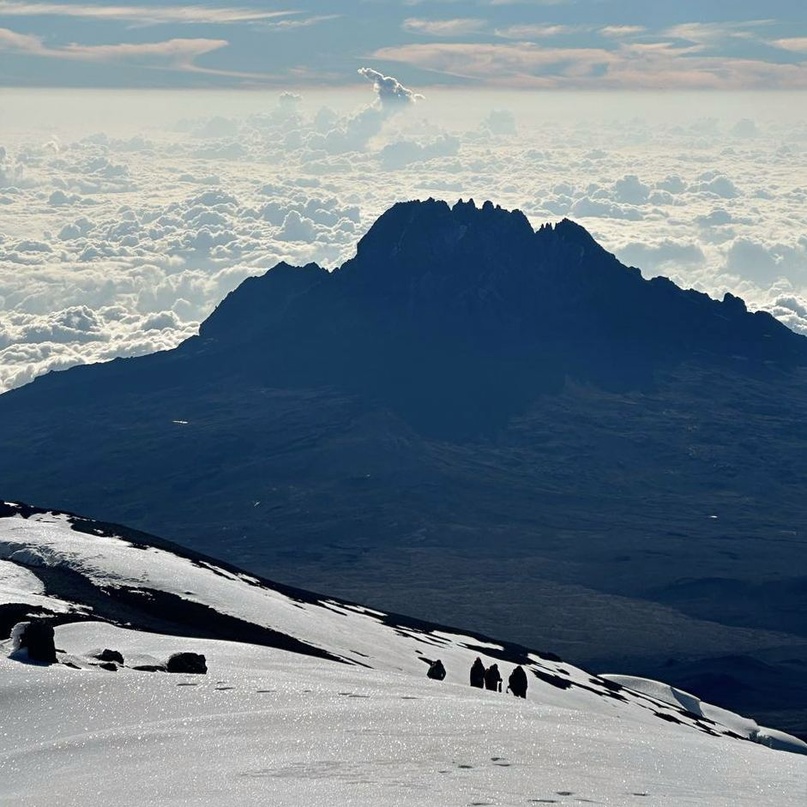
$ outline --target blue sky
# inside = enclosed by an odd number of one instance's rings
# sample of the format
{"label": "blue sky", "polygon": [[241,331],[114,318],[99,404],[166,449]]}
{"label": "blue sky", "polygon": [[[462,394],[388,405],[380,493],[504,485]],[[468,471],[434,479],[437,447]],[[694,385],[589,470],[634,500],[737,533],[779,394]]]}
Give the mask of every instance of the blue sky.
{"label": "blue sky", "polygon": [[364,65],[389,74],[418,89],[436,85],[561,89],[800,89],[807,87],[807,14],[802,0],[708,0],[655,3],[642,0],[318,0],[279,2],[245,0],[236,4],[146,0],[110,2],[0,0],[0,80],[3,86],[170,87],[340,86],[362,82],[356,71]]}

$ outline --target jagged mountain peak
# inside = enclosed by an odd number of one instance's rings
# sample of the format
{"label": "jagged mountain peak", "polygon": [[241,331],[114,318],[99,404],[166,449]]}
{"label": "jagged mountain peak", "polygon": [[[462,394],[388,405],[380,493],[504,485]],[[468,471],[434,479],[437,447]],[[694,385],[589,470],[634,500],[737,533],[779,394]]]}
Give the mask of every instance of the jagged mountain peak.
{"label": "jagged mountain peak", "polygon": [[447,202],[430,199],[423,201],[413,201],[398,203],[382,214],[358,244],[356,258],[345,267],[356,272],[361,269],[378,274],[388,274],[393,270],[413,272],[436,261],[443,261],[446,269],[453,267],[458,256],[476,263],[513,253],[526,254],[535,233],[525,215],[519,210],[509,211],[488,201],[478,208],[472,198],[465,202],[460,200],[451,207]]}
{"label": "jagged mountain peak", "polygon": [[571,219],[563,218],[561,221],[554,224],[549,223],[541,226],[537,232],[538,236],[552,234],[558,240],[583,247],[593,247],[600,251],[606,252],[596,241],[586,228]]}
{"label": "jagged mountain peak", "polygon": [[624,266],[581,225],[568,219],[534,229],[521,211],[505,209],[486,200],[480,207],[471,199],[454,203],[432,199],[397,203],[381,215],[358,244],[356,256],[331,274],[313,264],[299,269],[281,263],[261,278],[248,280],[218,307],[201,329],[202,337],[228,338],[240,343],[270,329],[275,339],[290,335],[339,345],[361,362],[365,339],[399,344],[428,340],[439,350],[441,341],[460,342],[473,351],[502,352],[573,348],[587,368],[602,362],[603,351],[627,353],[615,363],[630,364],[635,355],[685,358],[692,355],[738,356],[787,364],[807,364],[807,342],[766,314],[749,314],[741,299],[728,294],[721,303],[695,291],[685,291],[663,277],[645,281],[638,269]]}
{"label": "jagged mountain peak", "polygon": [[[380,216],[358,244],[356,260],[362,264],[381,260],[382,264],[375,271],[381,271],[408,258],[416,258],[420,261],[449,252],[458,252],[479,262],[486,259],[505,258],[510,254],[546,250],[553,244],[561,243],[571,246],[593,247],[606,253],[583,226],[566,218],[555,224],[545,224],[535,231],[524,213],[518,209],[508,210],[488,200],[478,207],[472,197],[465,201],[459,199],[452,207],[445,201],[430,198],[424,201],[417,200],[397,203]],[[485,245],[496,247],[493,254]]]}
{"label": "jagged mountain peak", "polygon": [[465,201],[460,199],[452,206],[445,201],[430,198],[426,200],[413,200],[395,203],[377,219],[368,232],[360,242],[359,251],[366,242],[372,242],[375,238],[392,230],[400,232],[418,226],[441,227],[462,226],[471,227],[505,225],[521,225],[527,234],[532,234],[532,229],[526,217],[519,209],[508,210],[488,200],[478,207],[472,197]]}

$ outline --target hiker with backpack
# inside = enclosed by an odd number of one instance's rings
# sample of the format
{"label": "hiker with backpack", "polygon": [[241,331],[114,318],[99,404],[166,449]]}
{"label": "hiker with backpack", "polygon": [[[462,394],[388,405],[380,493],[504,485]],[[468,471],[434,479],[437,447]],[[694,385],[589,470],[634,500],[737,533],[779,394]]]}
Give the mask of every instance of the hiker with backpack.
{"label": "hiker with backpack", "polygon": [[432,662],[431,662],[427,672],[427,677],[436,680],[443,680],[446,676],[446,670],[441,660],[438,659]]}
{"label": "hiker with backpack", "polygon": [[486,689],[500,692],[502,679],[497,664],[493,663],[485,672],[484,681]]}
{"label": "hiker with backpack", "polygon": [[526,698],[526,694],[528,686],[527,676],[524,670],[521,666],[517,666],[510,675],[508,681],[508,689],[515,697]]}
{"label": "hiker with backpack", "polygon": [[485,682],[485,669],[484,665],[479,657],[477,657],[472,666],[470,672],[470,686],[478,688],[484,688]]}

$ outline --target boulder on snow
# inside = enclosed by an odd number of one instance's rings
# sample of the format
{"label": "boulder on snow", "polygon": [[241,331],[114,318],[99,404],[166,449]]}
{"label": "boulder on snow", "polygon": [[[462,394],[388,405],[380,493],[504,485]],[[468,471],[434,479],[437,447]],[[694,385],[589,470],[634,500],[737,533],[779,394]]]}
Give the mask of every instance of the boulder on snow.
{"label": "boulder on snow", "polygon": [[27,649],[27,656],[29,660],[48,664],[57,662],[53,626],[43,620],[34,619],[30,621],[21,622],[14,625],[11,632],[12,648],[12,654],[23,649]]}
{"label": "boulder on snow", "polygon": [[191,652],[181,652],[170,655],[166,665],[167,672],[173,673],[207,674],[207,669],[206,660],[204,655]]}
{"label": "boulder on snow", "polygon": [[118,651],[105,648],[99,652],[94,653],[93,657],[103,662],[114,662],[120,665],[124,665],[124,656]]}

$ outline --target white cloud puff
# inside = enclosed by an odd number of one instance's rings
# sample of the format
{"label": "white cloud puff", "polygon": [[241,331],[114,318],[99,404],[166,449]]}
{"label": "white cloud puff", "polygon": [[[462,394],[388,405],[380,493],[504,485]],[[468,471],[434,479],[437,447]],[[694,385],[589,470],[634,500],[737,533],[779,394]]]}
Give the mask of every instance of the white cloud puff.
{"label": "white cloud puff", "polygon": [[424,97],[420,94],[406,87],[393,77],[385,75],[369,67],[358,68],[358,73],[372,82],[377,95],[382,107],[402,105],[408,105]]}

